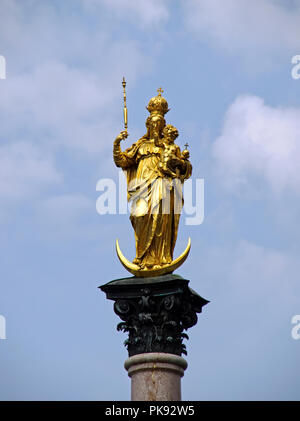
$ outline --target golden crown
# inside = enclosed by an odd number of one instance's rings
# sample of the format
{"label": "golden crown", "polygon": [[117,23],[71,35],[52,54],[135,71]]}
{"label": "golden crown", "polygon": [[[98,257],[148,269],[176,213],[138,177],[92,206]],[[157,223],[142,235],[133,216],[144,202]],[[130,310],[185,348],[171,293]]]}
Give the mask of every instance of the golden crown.
{"label": "golden crown", "polygon": [[158,114],[162,116],[163,116],[169,111],[168,104],[165,98],[161,96],[162,91],[163,92],[162,88],[157,89],[158,95],[156,96],[151,98],[148,104],[147,109],[150,113],[150,115]]}

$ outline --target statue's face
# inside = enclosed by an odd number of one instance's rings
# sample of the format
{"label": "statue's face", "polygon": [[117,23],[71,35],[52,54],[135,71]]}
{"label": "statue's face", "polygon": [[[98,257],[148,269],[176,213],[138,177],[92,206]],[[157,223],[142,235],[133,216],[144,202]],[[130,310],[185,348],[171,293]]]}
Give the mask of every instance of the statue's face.
{"label": "statue's face", "polygon": [[150,130],[153,133],[157,133],[161,131],[163,129],[164,123],[163,119],[159,116],[153,116],[149,122]]}

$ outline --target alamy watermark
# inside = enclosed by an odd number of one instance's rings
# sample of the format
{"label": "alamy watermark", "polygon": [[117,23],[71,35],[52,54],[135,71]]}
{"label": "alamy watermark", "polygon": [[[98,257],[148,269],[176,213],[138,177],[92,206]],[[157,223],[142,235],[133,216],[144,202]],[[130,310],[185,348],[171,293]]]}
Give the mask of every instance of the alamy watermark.
{"label": "alamy watermark", "polygon": [[0,315],[0,340],[2,339],[6,339],[6,320],[4,316],[2,315]]}
{"label": "alamy watermark", "polygon": [[291,61],[294,66],[292,67],[291,74],[292,78],[296,80],[299,79],[300,79],[300,55],[294,55]]}
{"label": "alamy watermark", "polygon": [[296,339],[300,339],[300,315],[294,315],[291,320],[291,323],[294,325],[291,331],[291,335],[293,339],[298,340]]}
{"label": "alamy watermark", "polygon": [[4,56],[2,55],[0,55],[0,79],[6,79],[6,60]]}
{"label": "alamy watermark", "polygon": [[[142,216],[150,211],[153,214],[160,212],[164,214],[174,213],[180,215],[183,210],[184,218],[185,225],[201,225],[204,219],[204,179],[192,179],[186,180],[183,185],[180,179],[157,178],[151,182],[138,179],[131,180],[130,184],[127,186],[126,180],[122,171],[119,171],[118,183],[109,178],[101,179],[97,182],[96,191],[101,192],[96,203],[96,210],[100,215],[111,214],[126,214],[130,213],[138,216]],[[128,200],[128,194],[130,198],[129,203]]]}

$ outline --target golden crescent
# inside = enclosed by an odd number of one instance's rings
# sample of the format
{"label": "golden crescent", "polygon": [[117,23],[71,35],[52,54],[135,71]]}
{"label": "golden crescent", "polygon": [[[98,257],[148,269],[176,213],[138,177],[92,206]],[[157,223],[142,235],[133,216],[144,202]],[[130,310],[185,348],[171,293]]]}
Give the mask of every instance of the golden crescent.
{"label": "golden crescent", "polygon": [[129,261],[123,254],[120,248],[119,243],[117,238],[116,242],[116,249],[117,255],[121,263],[125,268],[128,271],[137,277],[153,277],[171,273],[180,266],[182,265],[188,256],[191,246],[191,240],[189,237],[187,246],[183,253],[176,259],[171,262],[171,263],[160,268],[152,269],[142,269],[137,265]]}

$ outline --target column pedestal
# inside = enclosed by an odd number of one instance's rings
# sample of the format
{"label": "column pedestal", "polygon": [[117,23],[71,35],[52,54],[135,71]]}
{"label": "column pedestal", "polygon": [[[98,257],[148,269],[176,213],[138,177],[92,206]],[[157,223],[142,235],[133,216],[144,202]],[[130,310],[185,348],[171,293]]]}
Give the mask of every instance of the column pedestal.
{"label": "column pedestal", "polygon": [[186,362],[180,355],[187,354],[186,347],[183,341],[189,337],[185,332],[197,323],[197,315],[209,301],[203,298],[188,286],[189,281],[174,273],[152,278],[138,278],[134,277],[115,280],[99,287],[106,295],[107,299],[114,300],[114,311],[122,321],[118,324],[117,329],[124,332],[128,335],[124,343],[128,351],[129,357],[125,363],[125,367],[131,380],[132,400],[155,401],[174,401],[181,399],[181,379],[187,366]]}

